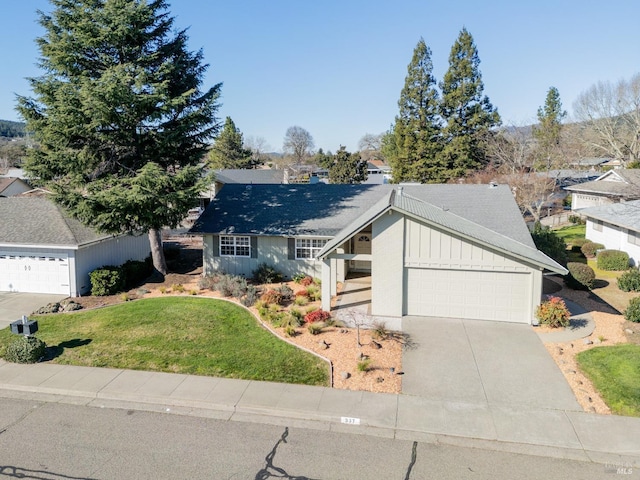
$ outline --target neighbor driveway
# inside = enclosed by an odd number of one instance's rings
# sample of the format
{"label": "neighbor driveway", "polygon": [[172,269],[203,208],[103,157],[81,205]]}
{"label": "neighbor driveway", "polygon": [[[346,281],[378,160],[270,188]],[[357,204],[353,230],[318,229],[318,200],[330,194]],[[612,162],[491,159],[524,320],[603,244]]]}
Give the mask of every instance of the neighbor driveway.
{"label": "neighbor driveway", "polygon": [[6,327],[12,322],[19,319],[24,315],[28,315],[41,307],[53,302],[57,302],[67,297],[63,295],[45,294],[6,292],[0,292],[0,329]]}
{"label": "neighbor driveway", "polygon": [[494,406],[514,406],[582,411],[563,375],[532,328],[527,325],[489,321],[452,319],[425,317],[404,317],[403,328],[413,345],[403,351],[403,394],[414,395],[436,401]]}

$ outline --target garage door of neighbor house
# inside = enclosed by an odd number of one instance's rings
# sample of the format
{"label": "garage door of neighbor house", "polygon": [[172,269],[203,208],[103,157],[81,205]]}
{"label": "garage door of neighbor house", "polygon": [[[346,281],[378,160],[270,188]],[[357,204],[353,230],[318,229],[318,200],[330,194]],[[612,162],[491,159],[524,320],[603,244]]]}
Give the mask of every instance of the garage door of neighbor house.
{"label": "garage door of neighbor house", "polygon": [[9,291],[35,293],[70,294],[69,269],[67,254],[41,254],[37,256],[4,252],[0,251],[0,291]]}
{"label": "garage door of neighbor house", "polygon": [[407,287],[406,314],[414,316],[430,316],[490,320],[524,323],[530,323],[530,302],[531,274],[506,272],[450,270],[406,268]]}

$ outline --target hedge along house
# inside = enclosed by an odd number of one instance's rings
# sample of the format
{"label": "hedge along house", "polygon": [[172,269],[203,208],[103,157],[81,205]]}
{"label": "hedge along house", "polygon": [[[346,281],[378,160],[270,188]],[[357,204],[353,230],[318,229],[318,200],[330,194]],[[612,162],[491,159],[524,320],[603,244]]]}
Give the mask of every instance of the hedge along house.
{"label": "hedge along house", "polygon": [[567,270],[536,249],[508,186],[468,185],[319,185],[230,185],[223,189],[192,228],[191,232],[203,234],[204,275],[218,271],[250,277],[260,263],[269,263],[288,276],[302,272],[322,278],[322,309],[329,310],[338,282],[343,282],[353,271],[369,273],[371,277],[370,316],[385,321],[390,328],[401,328],[401,318],[406,315],[480,319],[524,323],[531,323],[542,294],[542,272],[547,271],[564,274]]}
{"label": "hedge along house", "polygon": [[150,255],[148,236],[112,235],[100,233],[67,216],[63,210],[45,197],[12,197],[0,199],[0,277],[0,291],[62,294],[72,296],[89,294],[91,287],[88,273],[104,265],[120,265],[129,260],[143,260]]}

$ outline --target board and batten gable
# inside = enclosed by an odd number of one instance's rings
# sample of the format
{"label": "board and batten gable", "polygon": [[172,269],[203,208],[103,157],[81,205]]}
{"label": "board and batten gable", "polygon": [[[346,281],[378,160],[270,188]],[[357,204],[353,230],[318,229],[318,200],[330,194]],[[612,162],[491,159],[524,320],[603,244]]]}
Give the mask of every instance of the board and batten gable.
{"label": "board and batten gable", "polygon": [[218,272],[250,278],[260,264],[265,263],[275,268],[287,278],[292,278],[295,274],[302,273],[315,277],[321,277],[321,262],[314,259],[295,259],[295,238],[276,236],[250,236],[251,242],[251,253],[250,257],[221,256],[219,248],[219,235],[204,234],[203,239],[203,256],[204,260],[203,275],[208,276]]}

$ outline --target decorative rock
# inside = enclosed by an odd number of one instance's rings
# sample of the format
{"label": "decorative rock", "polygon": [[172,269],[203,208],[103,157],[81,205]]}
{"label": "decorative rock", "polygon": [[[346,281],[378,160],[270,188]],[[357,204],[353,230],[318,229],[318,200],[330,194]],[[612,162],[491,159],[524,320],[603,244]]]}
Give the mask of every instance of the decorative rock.
{"label": "decorative rock", "polygon": [[563,349],[562,347],[557,347],[557,353],[558,355],[562,355],[564,350]]}
{"label": "decorative rock", "polygon": [[630,335],[634,333],[631,329],[627,328],[624,329],[625,333],[630,334]]}
{"label": "decorative rock", "polygon": [[594,406],[590,406],[592,407],[589,407],[589,411],[593,413],[596,413],[596,410]]}
{"label": "decorative rock", "polygon": [[376,349],[381,349],[382,347],[382,345],[374,340],[371,340],[371,346],[375,348]]}
{"label": "decorative rock", "polygon": [[357,358],[357,360],[362,361],[367,360],[369,357],[366,355],[362,353],[360,353]]}
{"label": "decorative rock", "polygon": [[384,382],[384,378],[382,377],[377,377],[376,380],[377,383],[381,383]]}
{"label": "decorative rock", "polygon": [[323,340],[324,341],[319,342],[319,347],[323,349],[328,349],[329,347],[329,345]]}
{"label": "decorative rock", "polygon": [[598,338],[597,338],[595,339],[594,339],[593,343],[595,344],[599,344],[603,342]]}
{"label": "decorative rock", "polygon": [[566,371],[567,373],[572,375],[578,373],[574,370],[570,370],[572,369]]}
{"label": "decorative rock", "polygon": [[389,371],[391,372],[389,373],[393,375],[395,373],[395,369],[394,367],[390,367]]}
{"label": "decorative rock", "polygon": [[351,376],[349,372],[343,371],[339,373],[341,374],[340,375],[343,380],[345,380],[347,379]]}
{"label": "decorative rock", "polygon": [[584,383],[580,380],[577,380],[577,384],[581,385]]}
{"label": "decorative rock", "polygon": [[593,344],[593,341],[591,339],[587,338],[586,337],[583,341],[583,342],[585,345],[589,345]]}

